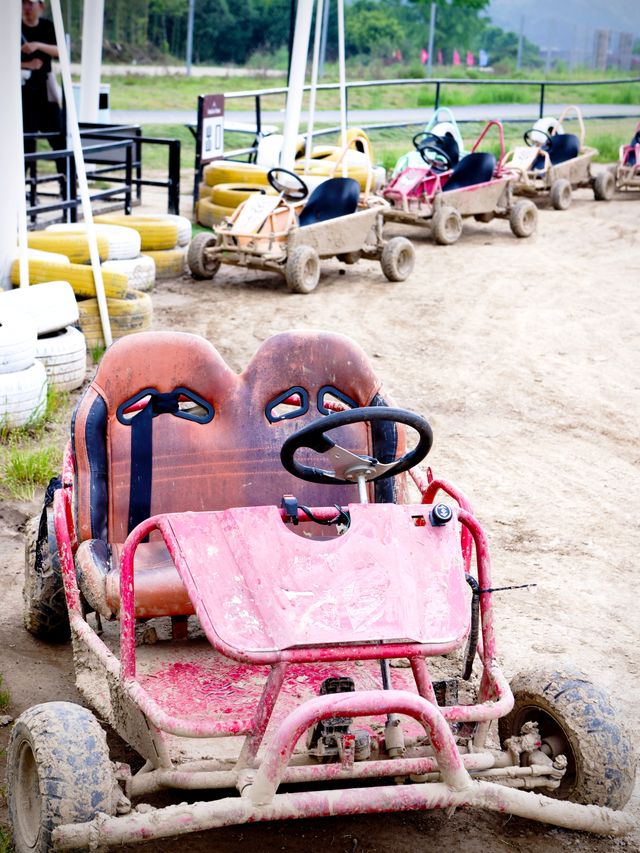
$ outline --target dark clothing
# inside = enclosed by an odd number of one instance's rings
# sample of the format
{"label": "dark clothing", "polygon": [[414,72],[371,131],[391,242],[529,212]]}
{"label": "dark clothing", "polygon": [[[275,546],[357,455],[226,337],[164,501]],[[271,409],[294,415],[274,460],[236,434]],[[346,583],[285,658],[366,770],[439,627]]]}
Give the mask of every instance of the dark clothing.
{"label": "dark clothing", "polygon": [[[23,133],[28,134],[40,132],[55,134],[46,138],[54,151],[66,149],[66,139],[63,131],[62,112],[57,103],[49,101],[47,93],[47,77],[52,68],[52,58],[41,50],[29,54],[21,53],[21,62],[29,61],[36,58],[43,62],[41,69],[31,71],[29,78],[22,84]],[[55,45],[56,41],[54,25],[50,20],[42,19],[33,28],[22,23],[23,42],[38,42]],[[36,142],[34,138],[24,137],[24,153],[33,153],[36,149]],[[58,173],[64,173],[66,169],[65,159],[56,161]],[[64,195],[64,183],[61,179],[61,190]]]}

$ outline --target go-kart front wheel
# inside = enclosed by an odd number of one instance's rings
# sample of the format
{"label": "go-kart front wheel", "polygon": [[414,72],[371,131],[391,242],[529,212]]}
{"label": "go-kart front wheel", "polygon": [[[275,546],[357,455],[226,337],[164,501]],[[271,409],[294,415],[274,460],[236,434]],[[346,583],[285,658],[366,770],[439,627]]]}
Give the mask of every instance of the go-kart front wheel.
{"label": "go-kart front wheel", "polygon": [[413,245],[407,238],[401,237],[395,237],[383,246],[380,262],[383,273],[388,280],[394,282],[404,281],[411,273],[414,267],[415,261],[415,251]]}
{"label": "go-kart front wheel", "polygon": [[532,235],[535,231],[537,227],[538,211],[536,206],[532,201],[524,199],[516,202],[510,212],[509,220],[511,229],[515,236],[521,238],[526,238]]}
{"label": "go-kart front wheel", "polygon": [[187,252],[187,263],[192,276],[197,279],[213,279],[220,266],[220,258],[211,256],[211,249],[217,245],[218,239],[215,234],[205,232],[201,232],[194,237],[190,243]]}
{"label": "go-kart front wheel", "polygon": [[25,570],[23,592],[24,609],[23,614],[24,625],[28,631],[39,639],[50,642],[63,642],[69,639],[70,627],[54,527],[53,508],[45,506],[41,515],[30,520],[27,525],[25,544]]}
{"label": "go-kart front wheel", "polygon": [[593,190],[595,200],[602,201],[610,201],[615,192],[615,176],[609,171],[604,171],[597,174],[594,181]]}
{"label": "go-kart front wheel", "polygon": [[307,245],[298,245],[288,256],[285,269],[285,277],[290,292],[308,294],[316,288],[320,275],[320,259],[315,249]]}
{"label": "go-kart front wheel", "polygon": [[540,748],[552,758],[564,754],[567,760],[567,767],[559,788],[549,792],[550,797],[621,810],[629,800],[635,784],[636,760],[634,747],[619,721],[605,693],[596,687],[582,674],[576,671],[560,672],[529,671],[518,674],[510,683],[515,702],[512,711],[499,721],[499,735],[502,746],[509,737],[519,735],[523,725],[528,722],[537,722],[542,744]]}
{"label": "go-kart front wheel", "polygon": [[61,824],[80,823],[94,819],[100,811],[113,816],[119,791],[109,757],[105,734],[94,715],[81,706],[66,702],[49,702],[32,707],[19,716],[13,728],[7,751],[8,808],[13,828],[15,853],[49,853],[53,848],[51,835],[54,829]]}
{"label": "go-kart front wheel", "polygon": [[555,181],[551,186],[549,195],[552,206],[557,210],[565,210],[570,207],[572,199],[572,190],[570,182],[568,180],[560,178]]}
{"label": "go-kart front wheel", "polygon": [[437,244],[444,245],[450,245],[456,242],[461,235],[463,226],[461,215],[456,209],[448,205],[443,205],[434,214],[432,220],[432,233]]}

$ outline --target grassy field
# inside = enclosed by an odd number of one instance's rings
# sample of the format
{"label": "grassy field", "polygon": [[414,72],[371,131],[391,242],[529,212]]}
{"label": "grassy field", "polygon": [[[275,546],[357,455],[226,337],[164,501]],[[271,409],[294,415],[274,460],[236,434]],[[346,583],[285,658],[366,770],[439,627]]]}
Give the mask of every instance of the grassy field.
{"label": "grassy field", "polygon": [[[182,76],[150,77],[133,75],[110,78],[112,109],[143,109],[147,110],[194,109],[199,93],[222,92],[227,94],[286,87],[286,78],[245,77],[211,77],[189,78]],[[536,86],[511,85],[479,79],[477,74],[467,77],[467,83],[457,82],[443,84],[441,90],[441,104],[450,106],[471,105],[489,103],[538,103],[540,89]],[[611,74],[594,76],[596,72],[574,74],[560,85],[546,87],[545,99],[550,104],[567,102],[637,104],[640,99],[640,83],[624,82],[605,85],[574,85],[581,80],[590,79],[606,80],[617,79]],[[384,85],[373,88],[353,89],[349,90],[349,107],[356,109],[375,109],[394,106],[400,109],[433,106],[436,85],[426,77],[424,81],[400,86]],[[319,109],[336,109],[338,105],[338,91],[318,91],[317,103]],[[253,109],[253,98],[229,98],[225,106],[228,111]],[[278,110],[284,107],[284,93],[263,97],[262,108],[266,110]],[[369,74],[352,74],[351,79],[375,79]],[[453,76],[453,69],[444,68],[441,77]],[[327,75],[324,82],[335,82],[332,75]],[[534,75],[536,80],[544,79],[544,75]],[[558,80],[557,74],[548,78]]]}

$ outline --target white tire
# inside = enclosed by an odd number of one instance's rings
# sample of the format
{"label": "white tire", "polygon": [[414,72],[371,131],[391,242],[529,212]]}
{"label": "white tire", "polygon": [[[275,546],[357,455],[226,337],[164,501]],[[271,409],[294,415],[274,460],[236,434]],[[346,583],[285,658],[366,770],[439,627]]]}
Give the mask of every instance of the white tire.
{"label": "white tire", "polygon": [[171,214],[137,214],[137,219],[145,219],[161,221],[165,221],[175,225],[178,229],[177,242],[176,246],[187,246],[192,238],[192,222],[186,217],[181,215]]}
{"label": "white tire", "polygon": [[41,335],[60,330],[77,322],[78,318],[78,307],[72,287],[67,281],[51,281],[40,284],[8,291],[0,292],[0,318],[5,311],[18,311],[30,314],[36,325],[37,334]]}
{"label": "white tire", "polygon": [[43,416],[46,410],[47,392],[47,380],[45,368],[39,361],[34,361],[26,369],[10,373],[0,374],[0,424],[9,427],[20,427]]}
{"label": "white tire", "polygon": [[30,366],[35,358],[36,342],[37,335],[35,322],[28,313],[17,311],[2,312],[0,319],[0,374],[6,374],[24,370]]}
{"label": "white tire", "polygon": [[156,267],[154,259],[148,255],[142,255],[137,258],[105,261],[102,265],[103,270],[119,273],[127,276],[130,290],[132,289],[144,292],[152,290],[156,279]]}
{"label": "white tire", "polygon": [[155,265],[157,280],[176,278],[182,276],[185,271],[186,254],[184,248],[180,248],[158,251],[145,252],[145,257],[152,259]]}
{"label": "white tire", "polygon": [[[106,224],[95,224],[97,234],[106,238],[108,246],[107,253],[107,260],[111,260],[135,258],[140,254],[141,244],[141,238],[136,230],[122,225]],[[87,227],[85,223],[61,224],[48,226],[46,231],[66,231],[70,233],[86,233]]]}
{"label": "white tire", "polygon": [[49,385],[60,390],[71,390],[80,386],[84,380],[86,372],[86,342],[83,333],[74,327],[68,327],[62,331],[39,337],[36,346],[36,358],[45,365]]}
{"label": "white tire", "polygon": [[[53,252],[32,248],[27,248],[27,256],[29,260],[43,260],[59,264],[67,265],[70,263],[69,258],[65,255],[57,252]],[[15,256],[19,260],[19,254]]]}

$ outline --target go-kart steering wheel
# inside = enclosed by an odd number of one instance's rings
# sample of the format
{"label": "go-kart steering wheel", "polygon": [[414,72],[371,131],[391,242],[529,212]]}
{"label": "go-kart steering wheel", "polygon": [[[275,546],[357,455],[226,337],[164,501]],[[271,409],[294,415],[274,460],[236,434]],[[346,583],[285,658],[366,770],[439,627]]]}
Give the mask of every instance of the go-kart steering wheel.
{"label": "go-kart steering wheel", "polygon": [[543,144],[543,146],[547,145],[551,140],[551,136],[546,131],[536,128],[531,128],[524,133],[523,137],[527,146],[532,147],[541,147],[539,139],[532,135],[535,134],[539,134],[545,137]]}
{"label": "go-kart steering wheel", "polygon": [[640,144],[640,130],[638,130],[634,135],[634,136],[631,143],[632,145],[636,145]]}
{"label": "go-kart steering wheel", "polygon": [[439,168],[444,171],[453,168],[455,163],[450,153],[443,146],[441,138],[434,134],[422,131],[413,137],[413,143],[416,149],[420,154],[425,163],[433,168]]}
{"label": "go-kart steering wheel", "polygon": [[[270,170],[267,174],[267,178],[271,186],[285,199],[289,201],[300,201],[307,197],[309,191],[307,185],[296,173],[284,168],[277,167]],[[282,183],[277,176],[281,173],[293,178],[298,186],[292,186]]]}
{"label": "go-kart steering wheel", "polygon": [[[403,409],[380,406],[371,406],[352,409],[330,414],[315,420],[288,437],[281,448],[281,461],[286,470],[305,481],[327,484],[353,484],[362,478],[367,482],[394,476],[416,465],[429,453],[433,439],[432,431],[427,421],[421,416]],[[406,452],[401,458],[388,463],[383,463],[372,457],[356,454],[338,445],[324,433],[349,424],[382,421],[401,423],[411,427],[419,434],[419,440],[415,448]],[[307,448],[327,456],[332,468],[327,469],[312,467],[297,462],[294,457],[298,448]]]}

